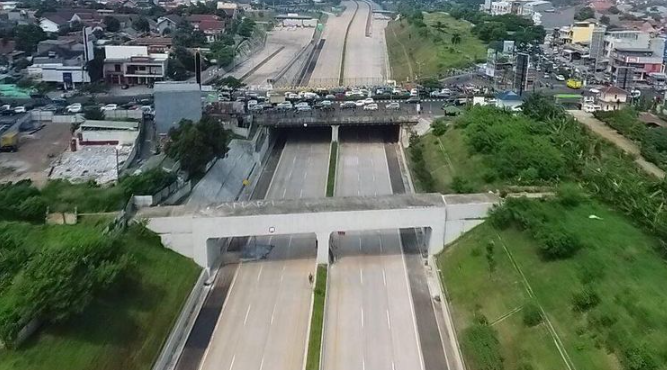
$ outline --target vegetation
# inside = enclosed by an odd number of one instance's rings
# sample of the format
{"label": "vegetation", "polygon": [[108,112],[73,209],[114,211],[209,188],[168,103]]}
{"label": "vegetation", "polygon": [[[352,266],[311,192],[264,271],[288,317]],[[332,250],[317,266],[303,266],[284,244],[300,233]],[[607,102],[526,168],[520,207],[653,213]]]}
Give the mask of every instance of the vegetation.
{"label": "vegetation", "polygon": [[472,26],[464,21],[459,21],[444,13],[427,13],[423,14],[419,12],[408,18],[390,22],[386,30],[388,53],[393,77],[398,81],[438,78],[451,69],[468,67],[479,61],[484,60],[486,56],[486,46],[471,33]]}
{"label": "vegetation", "polygon": [[327,197],[334,197],[336,177],[338,156],[338,142],[333,141],[331,144],[330,158],[329,162],[327,183],[326,194]]}
{"label": "vegetation", "polygon": [[47,39],[47,35],[42,29],[39,25],[29,24],[31,25],[20,25],[16,26],[13,30],[13,34],[17,49],[29,53],[36,51],[37,45],[39,42]]}
{"label": "vegetation", "polygon": [[577,10],[577,11],[575,15],[575,19],[579,21],[583,21],[588,19],[595,18],[595,13],[593,9],[588,6],[584,6]]}
{"label": "vegetation", "polygon": [[535,26],[531,19],[513,14],[508,14],[493,16],[467,6],[454,6],[449,10],[449,14],[456,19],[464,19],[476,25],[471,32],[483,41],[488,43],[493,41],[512,40],[516,42],[518,48],[522,49],[526,47],[530,44],[539,44],[543,42],[546,35],[546,32],[542,26]]}
{"label": "vegetation", "polygon": [[596,112],[595,116],[626,137],[638,143],[642,156],[664,170],[667,170],[667,128],[661,127],[649,127],[638,119],[638,112],[632,108],[628,108],[617,111]]}
{"label": "vegetation", "polygon": [[169,132],[169,140],[166,146],[165,151],[168,156],[180,161],[182,169],[192,174],[199,174],[204,172],[207,164],[215,158],[223,156],[227,152],[228,134],[217,120],[211,117],[205,116],[196,124],[189,120],[182,120],[177,127],[173,127]]}
{"label": "vegetation", "polygon": [[[162,247],[159,238],[139,225],[134,225],[115,239],[116,252],[126,262],[124,273],[116,277],[116,283],[93,297],[87,308],[69,319],[43,326],[40,331],[17,349],[0,351],[0,370],[47,370],[60,369],[81,370],[88,369],[113,370],[117,369],[136,370],[147,369],[151,367],[167,336],[200,271],[194,263]],[[62,246],[69,251],[66,241],[75,236],[86,239],[86,235],[99,235],[106,222],[93,225],[89,224],[72,226],[34,226],[16,223],[8,230],[14,240],[25,240],[23,245],[29,254],[39,258],[41,250],[50,250],[49,255],[53,254]],[[0,303],[8,299],[0,288]],[[67,279],[63,272],[53,271],[54,275]],[[54,297],[63,297],[59,291]],[[3,277],[6,270],[2,268]],[[7,231],[3,225],[2,230]]]}
{"label": "vegetation", "polygon": [[306,370],[316,370],[320,369],[320,360],[322,335],[325,305],[325,301],[327,282],[327,265],[318,265],[317,268],[315,285],[314,290],[313,308],[311,321],[308,348],[306,364]]}
{"label": "vegetation", "polygon": [[86,120],[105,120],[105,116],[103,111],[97,106],[91,106],[84,109],[84,116]]}
{"label": "vegetation", "polygon": [[479,370],[503,370],[503,359],[500,350],[500,345],[496,331],[486,322],[481,322],[472,325],[463,330],[461,337],[461,344],[463,351],[466,355],[467,359],[467,363],[471,368]]}
{"label": "vegetation", "polygon": [[[529,364],[535,369],[566,368],[563,361],[569,361],[578,369],[657,369],[665,366],[664,351],[667,347],[664,323],[667,317],[661,306],[667,295],[660,287],[667,274],[661,254],[661,240],[648,235],[623,216],[594,200],[585,200],[575,206],[564,207],[559,199],[546,201],[526,201],[528,205],[545,213],[549,222],[558,223],[586,246],[570,257],[556,261],[543,258],[540,241],[516,226],[500,229],[489,223],[483,224],[454,243],[438,260],[453,308],[454,321],[463,344],[467,328],[478,325],[478,316],[487,316],[498,334],[500,351],[505,369],[518,369]],[[483,251],[491,241],[500,249],[495,255],[495,270],[490,272]],[[472,370],[482,368],[464,347],[464,353]],[[563,360],[555,344],[556,335],[570,359]],[[541,323],[547,319],[555,330]],[[539,314],[543,308],[545,316]]]}

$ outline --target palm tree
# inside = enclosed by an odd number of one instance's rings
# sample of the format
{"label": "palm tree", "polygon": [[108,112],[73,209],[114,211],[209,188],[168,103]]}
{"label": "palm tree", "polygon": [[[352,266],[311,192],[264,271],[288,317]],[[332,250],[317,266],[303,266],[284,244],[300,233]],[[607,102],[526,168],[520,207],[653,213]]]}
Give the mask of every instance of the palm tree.
{"label": "palm tree", "polygon": [[451,38],[452,45],[453,44],[460,44],[462,40],[461,35],[458,33],[454,33]]}

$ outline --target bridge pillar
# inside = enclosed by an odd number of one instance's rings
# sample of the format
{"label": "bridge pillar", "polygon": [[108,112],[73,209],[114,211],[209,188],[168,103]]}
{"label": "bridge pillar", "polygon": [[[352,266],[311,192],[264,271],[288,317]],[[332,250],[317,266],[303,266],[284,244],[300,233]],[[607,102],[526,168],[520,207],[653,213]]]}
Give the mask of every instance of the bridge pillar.
{"label": "bridge pillar", "polygon": [[338,142],[339,140],[339,125],[332,125],[332,137],[331,141],[334,142]]}
{"label": "bridge pillar", "polygon": [[316,233],[317,247],[317,256],[316,260],[317,264],[323,264],[328,265],[330,261],[330,237],[331,233],[323,232]]}
{"label": "bridge pillar", "polygon": [[428,228],[425,233],[429,236],[428,241],[428,255],[434,255],[440,252],[444,249],[445,227],[444,223],[441,225],[432,225],[429,230]]}

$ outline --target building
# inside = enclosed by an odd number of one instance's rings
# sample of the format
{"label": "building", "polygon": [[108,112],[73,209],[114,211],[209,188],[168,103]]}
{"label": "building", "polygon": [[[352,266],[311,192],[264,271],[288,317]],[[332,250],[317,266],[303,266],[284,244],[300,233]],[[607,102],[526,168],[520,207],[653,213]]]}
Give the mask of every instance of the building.
{"label": "building", "polygon": [[224,20],[216,15],[202,14],[194,14],[187,17],[187,21],[191,23],[194,29],[203,32],[206,36],[208,42],[212,42],[219,38],[225,31],[226,23]]}
{"label": "building", "polygon": [[663,56],[654,56],[653,50],[640,48],[616,48],[612,53],[610,60],[610,65],[609,70],[618,82],[619,69],[623,67],[629,67],[633,68],[631,81],[638,82],[645,82],[650,73],[660,73],[664,71]]}
{"label": "building", "polygon": [[176,30],[177,26],[184,20],[179,16],[174,14],[170,14],[163,17],[158,18],[157,21],[156,28],[160,35],[164,35],[166,33],[171,33]]}
{"label": "building", "polygon": [[559,31],[560,35],[559,36],[562,42],[566,44],[570,43],[583,44],[589,44],[591,40],[593,32],[596,26],[595,22],[584,21],[582,22],[576,22],[570,27],[564,28]]}
{"label": "building", "polygon": [[63,29],[71,26],[75,23],[79,23],[85,26],[96,28],[103,24],[103,16],[93,9],[61,9],[55,12],[45,12],[39,20],[40,27],[47,33],[56,33]]}
{"label": "building", "polygon": [[40,42],[37,47],[37,52],[33,56],[32,65],[27,68],[28,74],[35,79],[40,82],[54,83],[66,89],[74,89],[77,84],[86,83],[90,83],[90,77],[86,68],[87,63],[93,58],[94,55],[92,30],[87,28],[82,32],[83,36],[82,42],[79,42],[75,39],[67,39],[45,40]]}
{"label": "building", "polygon": [[131,121],[118,121],[96,120],[85,120],[79,127],[76,133],[79,140],[79,145],[129,145],[131,146],[135,144],[139,135],[139,122]]}
{"label": "building", "polygon": [[599,63],[601,64],[604,53],[604,37],[606,29],[605,27],[595,27],[592,33],[591,40],[589,48],[589,56],[592,61],[592,70],[597,71]]}
{"label": "building", "polygon": [[129,46],[105,46],[104,76],[105,82],[112,84],[130,85],[145,84],[150,85],[157,81],[161,81],[165,78],[168,60],[168,54],[164,53],[150,53],[147,46]]}
{"label": "building", "polygon": [[521,15],[532,18],[533,14],[537,12],[553,11],[554,7],[550,1],[530,1],[532,2],[523,3],[521,7]]}
{"label": "building", "polygon": [[620,31],[611,31],[607,32],[604,38],[604,57],[610,57],[613,51],[618,48],[627,48],[648,49],[650,46],[650,34],[641,31],[629,30],[624,30]]}
{"label": "building", "polygon": [[495,102],[496,107],[503,109],[507,109],[515,111],[523,104],[521,97],[512,91],[507,91],[505,92],[499,93],[495,95],[496,103]]}
{"label": "building", "polygon": [[202,109],[201,90],[199,84],[192,82],[173,82],[159,82],[154,85],[155,119],[156,128],[158,135],[165,136],[171,128],[176,126],[183,119],[187,119],[196,122],[200,120],[202,115]]}
{"label": "building", "polygon": [[171,49],[173,42],[172,38],[166,37],[145,37],[143,38],[138,38],[131,41],[131,45],[139,46],[143,46],[147,47],[149,53],[168,53]]}
{"label": "building", "polygon": [[491,5],[491,14],[493,15],[497,15],[510,14],[512,11],[512,3],[510,2],[504,1],[500,1],[498,2],[493,2]]}
{"label": "building", "polygon": [[549,9],[534,11],[531,17],[535,25],[540,25],[548,31],[554,29],[558,29],[572,25],[574,21],[574,16],[576,11],[576,7],[568,7],[570,8],[553,9]]}
{"label": "building", "polygon": [[235,3],[217,1],[217,9],[222,10],[228,18],[234,19],[237,17],[238,13],[239,6]]}
{"label": "building", "polygon": [[598,104],[602,111],[608,111],[619,110],[623,108],[628,101],[628,92],[624,90],[614,86],[608,86],[600,90],[600,94],[598,98]]}

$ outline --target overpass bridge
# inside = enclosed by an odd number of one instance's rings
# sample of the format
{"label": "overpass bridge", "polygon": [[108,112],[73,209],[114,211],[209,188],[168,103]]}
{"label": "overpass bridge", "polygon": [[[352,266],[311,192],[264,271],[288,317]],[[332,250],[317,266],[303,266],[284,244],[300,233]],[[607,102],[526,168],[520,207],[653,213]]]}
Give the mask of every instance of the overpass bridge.
{"label": "overpass bridge", "polygon": [[160,235],[163,245],[189,258],[204,268],[210,268],[221,253],[215,240],[220,238],[304,234],[315,234],[313,245],[317,247],[317,263],[329,264],[332,242],[336,233],[344,231],[360,231],[411,228],[425,228],[428,242],[428,254],[436,254],[463,233],[482,222],[490,208],[500,200],[493,194],[482,193],[465,195],[417,194],[390,195],[370,197],[348,197],[284,200],[267,200],[213,204],[205,207],[175,206],[143,208],[135,215],[139,219],[146,219],[148,228]]}

